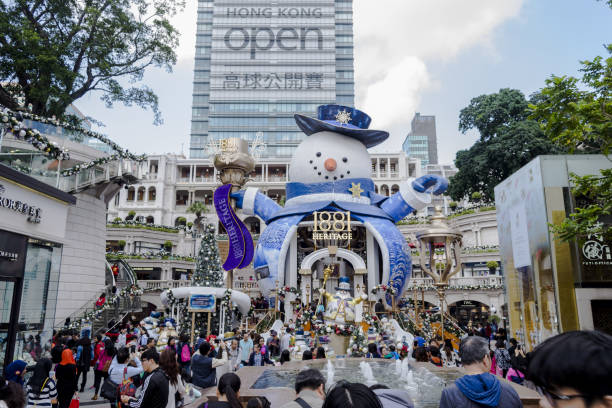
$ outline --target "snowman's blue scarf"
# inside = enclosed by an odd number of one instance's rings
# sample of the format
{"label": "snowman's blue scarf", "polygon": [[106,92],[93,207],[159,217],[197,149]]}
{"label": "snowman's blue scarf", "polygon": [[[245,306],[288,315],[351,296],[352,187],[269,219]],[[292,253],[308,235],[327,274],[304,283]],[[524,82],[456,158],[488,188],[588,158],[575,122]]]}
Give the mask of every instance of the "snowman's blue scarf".
{"label": "snowman's blue scarf", "polygon": [[310,183],[290,182],[286,184],[287,201],[288,200],[299,196],[322,193],[332,193],[353,194],[349,190],[353,184],[359,184],[362,190],[361,196],[369,197],[375,195],[374,183],[371,179],[361,178],[350,178],[348,179],[342,179],[337,181],[327,182]]}
{"label": "snowman's blue scarf", "polygon": [[501,385],[499,380],[495,376],[490,373],[484,373],[477,375],[466,375],[456,380],[455,383],[461,392],[470,400],[482,405],[490,407],[497,407],[499,402],[501,391]]}

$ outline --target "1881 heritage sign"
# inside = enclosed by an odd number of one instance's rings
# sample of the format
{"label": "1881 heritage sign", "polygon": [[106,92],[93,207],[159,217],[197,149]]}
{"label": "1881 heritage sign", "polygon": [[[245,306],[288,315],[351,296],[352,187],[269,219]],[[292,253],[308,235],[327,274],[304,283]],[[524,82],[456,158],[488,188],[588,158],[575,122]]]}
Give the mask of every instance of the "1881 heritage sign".
{"label": "1881 heritage sign", "polygon": [[314,212],[313,240],[317,241],[324,240],[348,240],[352,239],[350,212],[333,212],[325,211],[323,212]]}

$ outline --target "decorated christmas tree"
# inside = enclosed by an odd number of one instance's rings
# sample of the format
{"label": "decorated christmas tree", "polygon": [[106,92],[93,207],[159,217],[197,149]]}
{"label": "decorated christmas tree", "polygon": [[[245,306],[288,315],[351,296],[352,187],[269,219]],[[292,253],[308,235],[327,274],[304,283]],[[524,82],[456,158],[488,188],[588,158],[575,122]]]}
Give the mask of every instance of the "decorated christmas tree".
{"label": "decorated christmas tree", "polygon": [[198,255],[196,267],[192,277],[192,282],[193,286],[220,287],[224,287],[223,275],[223,271],[220,260],[219,253],[215,237],[215,230],[213,224],[208,224],[204,227],[204,231]]}

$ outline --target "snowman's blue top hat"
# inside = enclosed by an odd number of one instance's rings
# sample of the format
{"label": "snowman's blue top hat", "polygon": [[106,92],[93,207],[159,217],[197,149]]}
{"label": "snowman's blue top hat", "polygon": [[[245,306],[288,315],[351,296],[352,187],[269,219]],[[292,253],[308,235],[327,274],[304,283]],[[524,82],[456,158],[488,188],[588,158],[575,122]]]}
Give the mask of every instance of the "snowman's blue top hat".
{"label": "snowman's blue top hat", "polygon": [[350,286],[350,281],[349,277],[348,277],[342,276],[344,277],[340,277],[338,281],[339,282],[339,286],[334,289],[338,290],[343,290],[350,291],[351,287]]}
{"label": "snowman's blue top hat", "polygon": [[295,113],[294,117],[298,126],[305,134],[309,135],[326,130],[342,134],[356,139],[361,142],[368,148],[375,146],[383,142],[389,137],[389,133],[385,131],[368,129],[371,119],[367,114],[355,108],[333,104],[318,106],[318,118],[313,118]]}

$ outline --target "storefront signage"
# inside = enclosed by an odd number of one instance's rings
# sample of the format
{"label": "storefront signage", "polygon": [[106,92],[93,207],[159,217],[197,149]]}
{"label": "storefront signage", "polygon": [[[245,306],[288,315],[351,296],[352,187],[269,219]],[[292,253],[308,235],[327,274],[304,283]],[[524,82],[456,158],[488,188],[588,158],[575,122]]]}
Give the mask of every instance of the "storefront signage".
{"label": "storefront signage", "polygon": [[5,196],[6,188],[0,183],[0,207],[14,211],[27,217],[27,221],[34,223],[40,223],[42,213],[42,209],[29,203],[24,202]]}
{"label": "storefront signage", "polygon": [[189,302],[189,311],[206,312],[214,312],[215,308],[215,304],[216,300],[215,295],[211,294],[196,294],[191,296]]}
{"label": "storefront signage", "polygon": [[313,240],[348,240],[352,239],[350,212],[314,212]]}
{"label": "storefront signage", "polygon": [[24,274],[25,260],[27,248],[27,237],[20,235],[11,233],[7,231],[0,230],[0,276],[7,277],[23,277]]}
{"label": "storefront signage", "polygon": [[593,235],[589,235],[585,241],[579,243],[582,272],[582,281],[586,282],[607,281],[612,280],[612,255],[612,249],[610,243],[605,241],[601,236]]}

